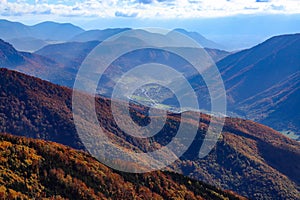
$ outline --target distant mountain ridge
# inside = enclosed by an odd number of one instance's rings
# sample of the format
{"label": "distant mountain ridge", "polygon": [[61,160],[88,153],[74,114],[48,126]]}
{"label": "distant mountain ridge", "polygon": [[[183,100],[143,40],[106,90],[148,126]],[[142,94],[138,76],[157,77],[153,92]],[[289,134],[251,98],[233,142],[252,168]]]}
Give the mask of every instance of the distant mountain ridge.
{"label": "distant mountain ridge", "polygon": [[0,20],[0,38],[7,40],[7,39],[11,39],[28,37],[45,40],[59,40],[64,41],[69,39],[80,33],[81,33],[85,31],[81,28],[76,26],[69,23],[62,23],[64,24],[53,22],[43,22],[32,26],[28,26],[18,22],[13,22],[6,20]]}
{"label": "distant mountain ridge", "polygon": [[69,23],[44,22],[31,26],[27,25],[17,22],[13,22],[6,20],[0,20],[0,39],[4,39],[5,41],[9,41],[15,48],[21,51],[25,51],[32,52],[37,50],[48,44],[59,41],[61,42],[66,41],[70,39],[76,35],[85,31],[81,28]]}
{"label": "distant mountain ridge", "polygon": [[[187,175],[224,188],[233,190],[244,196],[251,198],[268,199],[272,198],[291,199],[297,199],[300,190],[299,185],[300,181],[297,175],[300,167],[299,162],[294,162],[300,159],[300,144],[283,136],[279,133],[269,128],[250,121],[230,118],[226,119],[224,130],[221,137],[213,151],[206,158],[198,159],[199,148],[210,120],[208,116],[202,115],[200,122],[191,119],[190,126],[200,126],[194,142],[181,159],[169,168]],[[72,104],[71,99],[72,91],[67,88],[61,87],[39,79],[5,69],[0,69],[0,93],[2,97],[0,108],[4,111],[0,116],[0,132],[7,132],[17,135],[54,141],[77,148],[83,148],[79,138],[76,133],[71,110]],[[143,141],[130,137],[118,129],[111,115],[109,99],[100,98],[95,101],[99,121],[108,132],[110,139],[136,151],[144,151],[153,148],[147,141]],[[181,118],[177,113],[170,117],[161,136],[172,132]],[[163,137],[155,142],[158,147],[169,137]],[[136,112],[135,116],[142,116]]]}
{"label": "distant mountain ridge", "polygon": [[196,32],[192,32],[182,29],[181,29],[178,28],[173,30],[176,31],[185,35],[193,39],[197,42],[203,47],[213,49],[218,49],[223,50],[224,48],[223,46],[214,42],[210,40],[209,40],[200,34]]}
{"label": "distant mountain ridge", "polygon": [[[103,41],[114,35],[127,31],[131,31],[131,28],[114,28],[114,29],[94,30],[87,31],[77,35],[73,37],[70,41],[82,42],[86,42],[94,40],[97,41]],[[222,46],[210,40],[209,40],[200,34],[196,32],[190,32],[183,29],[175,29],[171,31],[175,31],[185,35],[193,39],[200,44],[201,47],[212,49],[224,49]]]}
{"label": "distant mountain ridge", "polygon": [[97,30],[89,30],[82,33],[78,34],[70,39],[70,41],[77,42],[82,42],[97,41],[101,42],[105,40],[114,35],[122,32],[131,30],[131,28],[113,28],[115,29],[109,28],[111,29]]}
{"label": "distant mountain ridge", "polygon": [[[38,24],[30,26],[17,22],[13,22],[6,20],[0,19],[0,39],[3,39],[12,43],[15,48],[22,51],[27,51],[31,52],[36,51],[45,46],[53,42],[81,42],[98,41],[100,42],[116,34],[126,31],[131,30],[131,28],[110,28],[102,30],[88,30],[86,31],[83,29],[70,23],[59,23],[50,21],[42,22]],[[214,42],[207,39],[198,33],[194,32],[189,32],[183,29],[174,29],[194,39],[195,41],[200,43],[202,47],[213,49],[223,49],[222,45],[219,45]]]}

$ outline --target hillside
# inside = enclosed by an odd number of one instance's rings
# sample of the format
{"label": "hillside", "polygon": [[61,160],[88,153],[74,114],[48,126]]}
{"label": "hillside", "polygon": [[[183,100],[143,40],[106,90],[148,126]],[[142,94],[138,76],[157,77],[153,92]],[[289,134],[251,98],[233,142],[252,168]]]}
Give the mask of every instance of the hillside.
{"label": "hillside", "polygon": [[75,127],[72,122],[71,110],[71,90],[65,89],[41,80],[39,79],[31,78],[12,71],[1,69],[0,73],[1,77],[0,81],[1,99],[1,132],[6,132],[18,135],[49,140],[70,146],[79,149],[83,148],[83,147],[76,133]]}
{"label": "hillside", "polygon": [[283,35],[274,37],[250,49],[239,52],[229,56],[217,63],[227,86],[228,91],[233,99],[237,102],[247,99],[269,88],[275,84],[287,79],[291,75],[297,72],[299,72],[300,68],[299,46],[300,42],[300,34],[293,35]]}
{"label": "hillside", "polygon": [[[269,126],[279,131],[294,133],[296,139],[300,140],[300,121],[299,112],[300,108],[298,103],[300,99],[298,94],[300,88],[299,84],[300,60],[300,34],[276,36],[250,49],[245,50],[229,55],[216,63],[223,79],[227,95],[228,111],[228,115],[252,120]],[[207,86],[199,79],[199,75],[195,74],[189,77],[190,82],[197,91],[198,94],[203,94],[203,89]]]}
{"label": "hillside", "polygon": [[298,110],[300,110],[299,104],[295,103],[300,101],[298,93],[300,88],[299,83],[300,61],[300,34],[284,35],[274,37],[250,49],[242,51],[227,57],[217,63],[223,78],[227,92],[229,103],[229,109],[247,118],[261,122],[278,130],[283,131],[291,130],[300,136],[300,120]]}
{"label": "hillside", "polygon": [[230,191],[223,191],[215,187],[190,179],[178,174],[167,172],[156,172],[145,174],[127,174],[114,171],[100,163],[85,152],[77,151],[59,144],[21,137],[17,137],[5,134],[0,134],[0,199],[14,199],[18,198],[27,199],[38,199],[42,198],[59,199],[121,199],[204,199],[244,199]]}
{"label": "hillside", "polygon": [[15,67],[21,65],[22,65],[25,63],[25,59],[23,55],[21,53],[14,49],[12,45],[8,43],[7,43],[0,39],[0,66],[3,67]]}
{"label": "hillside", "polygon": [[17,51],[12,45],[0,39],[0,67],[19,71],[23,73],[41,78],[45,80],[48,80],[58,84],[64,85],[68,85],[69,83],[73,81],[73,77],[72,73],[71,73],[66,70],[63,74],[62,72],[64,66],[61,64],[49,58],[39,55],[33,53],[21,52]]}
{"label": "hillside", "polygon": [[297,102],[300,102],[300,71],[299,71],[289,77],[285,80],[278,83],[266,90],[242,102],[241,109],[242,111],[246,112],[248,117],[255,120],[272,127],[278,130],[292,130],[299,134],[295,139],[300,140],[299,129],[299,124],[300,114],[297,110],[299,106]]}
{"label": "hillside", "polygon": [[47,45],[48,45],[48,41],[43,40],[30,37],[24,37],[22,38],[14,38],[6,40],[6,41],[14,46],[14,48],[18,50],[18,51],[27,52],[33,52]]}
{"label": "hillside", "polygon": [[86,57],[100,42],[96,41],[91,41],[87,42],[71,42],[58,44],[48,45],[34,53],[51,59],[59,63],[63,64],[66,71],[68,70],[74,72],[74,77],[75,77],[78,70],[83,61]]}
{"label": "hillside", "polygon": [[232,54],[232,53],[222,50],[217,49],[205,48],[206,52],[210,55],[214,62],[217,62],[223,59],[231,54]]}
{"label": "hillside", "polygon": [[[187,123],[191,126],[199,126],[198,133],[192,145],[181,159],[168,168],[219,187],[232,190],[251,199],[295,199],[299,198],[300,184],[299,175],[300,163],[300,144],[265,126],[250,121],[230,118],[226,119],[226,123],[221,137],[213,151],[206,157],[202,159],[198,158],[199,149],[205,135],[210,118],[203,114],[200,121],[191,119]],[[0,132],[7,132],[12,134],[54,141],[79,149],[84,148],[79,139],[74,125],[71,109],[71,90],[16,72],[0,69],[0,78],[1,110],[4,110],[0,115]],[[169,141],[171,133],[177,132],[177,128],[180,121],[180,115],[176,114],[169,116],[166,126],[153,141],[143,140],[129,136],[118,128],[110,111],[110,99],[99,98],[96,102],[96,107],[100,124],[108,131],[109,138],[115,142],[130,149],[141,151],[153,150]],[[139,121],[146,117],[138,111],[140,109],[133,109],[131,114]]]}

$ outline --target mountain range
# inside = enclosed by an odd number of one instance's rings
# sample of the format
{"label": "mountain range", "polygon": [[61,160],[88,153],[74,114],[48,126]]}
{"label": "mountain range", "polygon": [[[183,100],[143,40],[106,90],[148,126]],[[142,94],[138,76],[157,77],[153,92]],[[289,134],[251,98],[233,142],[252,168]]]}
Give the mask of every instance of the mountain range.
{"label": "mountain range", "polygon": [[[176,162],[165,169],[178,172],[191,177],[225,189],[229,189],[249,198],[264,199],[272,198],[291,199],[297,199],[299,194],[299,176],[300,162],[294,162],[300,159],[300,146],[298,142],[291,140],[279,133],[265,126],[249,121],[236,118],[227,118],[222,136],[213,150],[208,156],[202,159],[198,159],[199,149],[211,118],[203,114],[200,121],[191,119],[190,126],[199,126],[198,133],[193,143],[185,154]],[[71,97],[72,93],[70,89],[49,83],[45,81],[16,72],[5,69],[0,69],[0,93],[2,98],[0,107],[3,111],[0,116],[0,131],[17,135],[53,141],[70,146],[77,149],[85,149],[76,132],[71,109],[72,105]],[[130,149],[141,151],[146,151],[160,146],[166,142],[170,136],[166,137],[169,133],[176,132],[176,128],[181,119],[179,114],[169,115],[168,127],[161,132],[154,142],[137,139],[127,135],[116,126],[110,110],[110,99],[100,98],[95,102],[100,124],[108,131],[109,138],[115,142]],[[144,119],[143,115],[137,113],[133,110],[133,114],[140,120]]]}
{"label": "mountain range", "polygon": [[[98,123],[92,124],[88,119],[89,111],[81,108],[78,116],[72,107],[72,98],[74,81],[82,63],[102,41],[116,34],[131,30],[127,28],[119,28],[86,31],[74,25],[46,22],[31,26],[0,19],[0,147],[2,151],[0,158],[0,198],[12,199],[16,197],[27,199],[37,198],[70,199],[78,198],[83,199],[115,198],[194,199],[245,199],[241,196],[251,199],[299,199],[300,193],[300,113],[300,34],[292,34],[275,36],[251,48],[235,52],[225,52],[222,46],[207,39],[198,33],[179,29],[174,29],[201,44],[211,59],[210,62],[200,55],[198,49],[187,47],[174,49],[186,53],[210,69],[211,63],[215,63],[221,74],[227,94],[227,115],[223,115],[225,122],[222,132],[215,146],[207,156],[199,159],[199,153],[214,114],[205,114],[210,108],[210,94],[204,80],[188,61],[173,53],[174,47],[168,47],[164,50],[152,48],[139,49],[122,55],[110,64],[99,81],[94,103],[89,105],[89,93],[80,92],[80,99],[88,106],[95,106]],[[184,154],[176,161],[160,171],[143,174],[131,174],[114,170],[98,162],[88,151],[93,152],[107,147],[110,143],[97,143],[96,139],[83,144],[74,123],[74,118],[88,125],[89,130],[95,130],[100,125],[111,142],[118,145],[118,151],[143,153],[156,151],[172,141],[181,125],[197,130],[195,138],[187,133],[183,139],[193,139],[192,143]],[[123,97],[130,99],[129,104],[120,99],[112,99],[112,92],[121,76],[135,67],[145,63],[157,63],[170,66],[186,78],[196,93],[201,107],[199,111],[188,107],[178,111],[178,96],[174,95],[173,91],[154,84],[141,87],[130,96],[124,92]],[[141,127],[160,118],[154,114],[167,111],[167,115],[164,126],[155,136],[148,138],[135,137],[126,133],[116,122],[115,113],[124,120],[128,110],[132,120]],[[147,40],[138,39],[132,34],[104,44],[107,52],[120,52],[124,49],[148,45],[153,42],[165,44],[174,42],[167,37],[143,30],[137,30],[136,34],[146,36]],[[179,77],[161,73],[161,77],[172,80],[169,85],[175,84],[182,98],[189,98],[191,94],[181,86]],[[140,161],[145,166],[149,165],[147,159],[133,154],[130,158]],[[114,164],[129,168],[136,166],[131,163],[115,160]],[[104,157],[114,159],[119,152],[116,151],[105,152]],[[145,74],[126,80],[130,82],[138,82],[146,78]],[[126,130],[137,131],[130,123],[124,123]],[[150,117],[149,106],[153,106],[153,99],[155,106]],[[162,160],[167,160],[169,155],[161,154]],[[111,108],[112,103],[116,106],[113,114]],[[94,70],[95,76],[99,76],[98,71]],[[103,61],[91,60],[97,64]],[[195,113],[201,118],[193,118]],[[188,116],[186,120],[181,116]],[[93,145],[93,149],[87,148]]]}
{"label": "mountain range", "polygon": [[44,40],[54,40],[63,41],[68,40],[75,36],[76,35],[81,33],[85,31],[81,28],[69,23],[59,24],[61,23],[49,22],[43,22],[32,26],[28,26],[18,22],[13,22],[5,20],[0,20],[0,38],[7,40],[8,39],[20,38],[24,38],[28,37],[33,38]]}
{"label": "mountain range", "polygon": [[[300,109],[298,104],[299,100],[299,83],[300,59],[299,48],[300,34],[276,36],[252,48],[231,54],[220,50],[206,49],[209,55],[214,59],[223,79],[227,94],[228,106],[229,115],[253,120],[267,125],[279,131],[293,135],[295,140],[300,138],[300,119],[298,110]],[[70,43],[55,45],[50,45],[36,52],[36,53],[62,63],[66,65],[71,64],[75,69],[79,67],[85,56],[92,49],[97,45],[96,41],[82,44],[76,43]],[[145,61],[146,55],[157,56],[153,60],[171,65],[185,73],[189,72],[186,66],[175,58],[169,56],[168,60],[157,53],[145,51],[135,56],[134,62],[138,62],[141,57],[141,63]],[[201,79],[198,74],[192,75],[188,78],[195,89],[199,88],[198,93],[203,95],[201,88],[207,88]],[[129,57],[127,66],[132,65]],[[126,68],[126,66],[121,66],[118,70]],[[75,53],[73,49],[77,49]],[[63,55],[64,59],[60,59]],[[119,63],[115,62],[116,66]],[[71,86],[72,84],[66,85]]]}
{"label": "mountain range", "polygon": [[66,41],[70,39],[76,35],[85,31],[81,28],[69,23],[64,23],[64,24],[52,22],[43,22],[35,25],[29,26],[23,24],[18,22],[13,22],[6,20],[0,20],[0,38],[10,42],[16,48],[21,51],[26,51],[31,52],[39,49],[48,44],[59,42]]}
{"label": "mountain range", "polygon": [[[215,60],[224,81],[227,94],[229,115],[250,119],[265,124],[294,138],[299,139],[300,131],[300,119],[298,111],[299,91],[299,48],[300,34],[293,34],[274,37],[250,49],[231,54],[225,51],[210,49],[206,49],[210,56]],[[1,60],[2,67],[7,67],[65,86],[72,87],[78,70],[81,64],[86,57],[99,43],[98,41],[83,42],[70,42],[66,43],[49,45],[37,51],[33,54],[19,52],[10,45],[1,40],[0,50],[2,57],[6,59]],[[205,83],[201,82],[197,74],[189,76],[189,81],[196,88],[205,88]],[[174,59],[169,59],[168,64],[176,66],[182,71],[186,72],[180,63]],[[146,55],[151,53],[145,51],[138,55],[142,58],[141,63]],[[106,92],[111,86],[111,81],[107,81]],[[163,57],[157,56],[156,60],[165,62]],[[132,65],[129,58],[128,66]],[[197,93],[204,93],[201,89]],[[120,69],[124,69],[124,65]]]}
{"label": "mountain range", "polygon": [[[68,42],[81,42],[98,41],[100,42],[116,34],[126,31],[131,30],[130,28],[110,28],[102,30],[85,30],[79,27],[69,23],[58,23],[49,21],[30,26],[17,22],[13,22],[6,20],[0,19],[0,39],[7,41],[13,45],[17,50],[21,51],[32,52],[36,51],[49,44],[52,44]],[[206,38],[198,33],[194,32],[189,32],[183,29],[175,30],[192,38],[196,41],[200,43],[203,47],[213,49],[224,49],[222,46]]]}

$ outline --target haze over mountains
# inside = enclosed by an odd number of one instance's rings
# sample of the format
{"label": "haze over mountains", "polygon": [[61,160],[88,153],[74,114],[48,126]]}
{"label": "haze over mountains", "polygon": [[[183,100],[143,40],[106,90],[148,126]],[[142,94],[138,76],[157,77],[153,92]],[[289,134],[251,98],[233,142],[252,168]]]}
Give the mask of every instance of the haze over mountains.
{"label": "haze over mountains", "polygon": [[3,39],[21,38],[28,37],[45,40],[68,40],[75,36],[76,35],[82,33],[84,30],[79,27],[73,25],[68,23],[62,24],[57,23],[53,22],[43,22],[32,26],[28,26],[18,22],[12,22],[5,20],[1,20],[0,23],[0,27],[1,33],[0,37]]}
{"label": "haze over mountains", "polygon": [[[130,28],[110,28],[102,30],[90,30],[86,31],[79,27],[69,23],[43,22],[32,26],[28,26],[18,22],[13,22],[6,20],[0,20],[0,38],[11,43],[17,49],[21,51],[25,51],[32,52],[40,49],[48,44],[67,42],[81,42],[98,41],[102,41],[116,34],[126,31],[131,30]],[[224,49],[221,45],[207,39],[201,35],[195,32],[189,32],[182,29],[176,30],[191,37],[201,44],[203,47],[215,49]]]}
{"label": "haze over mountains", "polygon": [[221,45],[216,43],[213,41],[207,39],[198,33],[196,32],[190,32],[183,29],[176,28],[178,29],[173,29],[176,31],[186,35],[193,39],[204,47],[210,48],[213,49],[224,49],[224,46]]}
{"label": "haze over mountains", "polygon": [[78,27],[68,23],[62,24],[51,22],[43,22],[32,26],[28,26],[18,22],[13,22],[5,20],[0,20],[0,38],[9,41],[17,48],[22,51],[33,51],[38,49],[50,43],[61,41],[66,41],[70,39],[76,35],[85,31]]}
{"label": "haze over mountains", "polygon": [[108,38],[116,34],[126,31],[130,30],[130,28],[117,28],[115,29],[96,30],[90,30],[77,35],[72,38],[71,37],[71,41],[84,42],[93,41],[91,40],[98,41],[103,41]]}
{"label": "haze over mountains", "polygon": [[[154,151],[169,143],[177,132],[180,124],[186,124],[190,127],[196,127],[198,131],[193,143],[179,160],[164,169],[182,174],[226,190],[231,190],[251,199],[299,199],[300,191],[300,144],[296,140],[300,140],[300,67],[300,34],[294,34],[277,36],[251,48],[237,52],[228,52],[218,49],[223,47],[194,32],[178,29],[176,30],[201,43],[208,54],[216,64],[222,76],[227,94],[228,115],[240,118],[227,117],[221,136],[210,154],[200,160],[198,156],[211,119],[209,115],[202,113],[200,119],[191,118],[186,121],[180,119],[183,113],[175,112],[172,108],[179,106],[177,97],[170,91],[153,85],[136,93],[143,101],[131,101],[129,110],[131,118],[138,124],[142,126],[149,122],[148,98],[163,99],[159,108],[169,111],[164,127],[156,136],[145,139],[137,138],[127,134],[117,125],[111,110],[111,101],[117,102],[117,114],[122,117],[128,105],[121,101],[111,98],[112,90],[121,75],[144,63],[158,63],[170,66],[182,74],[186,78],[197,93],[204,111],[211,109],[209,92],[201,76],[195,72],[190,63],[170,51],[163,51],[150,48],[137,50],[123,55],[110,64],[98,84],[98,92],[103,96],[96,96],[95,106],[99,123],[113,143],[119,144],[123,151],[145,152]],[[75,78],[82,63],[91,52],[104,40],[113,35],[131,29],[123,28],[86,31],[71,24],[62,24],[47,22],[32,26],[0,20],[0,133],[5,133],[56,142],[80,150],[86,150],[76,131],[72,110],[72,89]],[[76,157],[88,162],[109,174],[107,181],[115,182],[117,177],[130,185],[130,194],[140,193],[140,187],[134,183],[138,180],[143,184],[143,189],[158,198],[176,197],[166,192],[178,187],[183,196],[177,197],[183,199],[189,196],[196,199],[210,199],[230,197],[230,199],[241,198],[236,195],[187,178],[183,180],[183,176],[171,173],[159,172],[150,175],[155,181],[169,182],[173,189],[166,190],[154,187],[147,175],[135,176],[116,172],[98,163],[85,153],[79,152],[57,144],[45,143],[49,146],[53,146],[52,153],[40,147],[41,141],[30,140],[0,134],[1,147],[6,152],[11,152],[7,148],[17,149],[21,146],[29,152],[39,152],[37,157],[41,156],[44,164],[37,164],[32,170],[42,170],[46,168],[52,179],[58,180],[66,190],[51,187],[45,174],[38,174],[32,180],[34,190],[38,191],[45,186],[48,192],[46,196],[60,195],[69,198],[86,186],[91,190],[83,195],[109,196],[113,193],[119,195],[128,195],[118,186],[101,190],[95,184],[94,176],[99,176],[103,173],[87,170],[89,180],[74,175],[76,170],[67,170]],[[17,169],[18,173],[12,184],[0,178],[7,189],[0,187],[0,195],[9,195],[16,194],[31,197],[33,192],[27,188],[15,190],[16,180],[26,176],[23,169],[15,166],[1,163],[4,159],[12,161],[7,153],[0,160],[0,164],[11,172]],[[108,52],[130,47],[134,47],[147,42],[133,37],[124,37],[109,45]],[[44,158],[58,159],[59,152],[66,152],[73,156],[69,163],[59,162],[51,168],[44,166],[50,164]],[[141,34],[146,35],[150,43],[163,41],[167,38],[140,29]],[[199,59],[203,58],[192,48],[184,47],[180,49]],[[28,164],[32,158],[24,152],[28,158],[24,160],[21,154],[14,158],[17,163]],[[79,188],[69,184],[71,180],[82,185]],[[194,111],[187,110],[184,114],[191,116]],[[73,164],[82,173],[82,165]],[[15,45],[20,49],[31,51],[31,53],[16,50]],[[141,76],[129,81],[138,81],[145,77]],[[189,97],[189,93],[183,90],[183,97]],[[106,156],[114,157],[115,152],[109,152]],[[82,94],[82,99],[88,98],[87,94]],[[176,85],[177,77],[173,77]],[[291,140],[283,134],[295,139]],[[135,158],[145,162],[143,158]],[[8,41],[16,44],[11,45]],[[67,175],[62,178],[61,174]]]}
{"label": "haze over mountains", "polygon": [[[234,113],[239,116],[257,121],[263,123],[283,132],[288,133],[296,139],[299,138],[300,123],[298,110],[299,92],[299,41],[299,34],[274,37],[250,49],[238,52],[231,55],[227,52],[215,49],[206,49],[211,56],[216,61],[223,78],[228,95],[229,109],[229,113]],[[71,27],[81,33],[75,36],[71,35],[69,38],[77,38],[77,40],[86,41],[90,38],[96,41],[80,42],[69,42],[65,43],[48,45],[32,54],[17,52],[13,47],[1,42],[1,47],[2,53],[6,57],[3,61],[2,67],[7,67],[21,71],[61,85],[72,87],[78,69],[83,61],[90,52],[94,48],[100,43],[97,39],[104,39],[116,33],[124,31],[129,29],[113,29],[89,31],[85,32],[81,31],[77,28],[70,25],[49,23],[51,27],[64,26]],[[21,24],[2,21],[2,23],[19,27],[11,30],[18,30],[27,27]],[[191,76],[190,81],[196,87],[200,87],[198,78]],[[201,39],[200,35],[182,30],[180,31],[185,33]],[[38,33],[37,36],[46,38],[46,32]],[[46,26],[48,23],[42,23],[41,27]],[[38,25],[32,30],[37,30]],[[289,109],[291,112],[284,112]],[[178,64],[174,61],[173,65]]]}

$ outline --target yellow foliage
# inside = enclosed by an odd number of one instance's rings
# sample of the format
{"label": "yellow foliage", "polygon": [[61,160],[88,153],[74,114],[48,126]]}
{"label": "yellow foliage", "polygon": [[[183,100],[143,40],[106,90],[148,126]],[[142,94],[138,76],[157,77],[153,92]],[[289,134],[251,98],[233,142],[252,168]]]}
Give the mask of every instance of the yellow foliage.
{"label": "yellow foliage", "polygon": [[5,150],[9,148],[7,147],[11,147],[14,145],[10,142],[6,141],[0,141],[0,148],[1,150]]}
{"label": "yellow foliage", "polygon": [[2,185],[1,187],[0,185],[0,199],[5,199],[6,197],[6,187]]}

